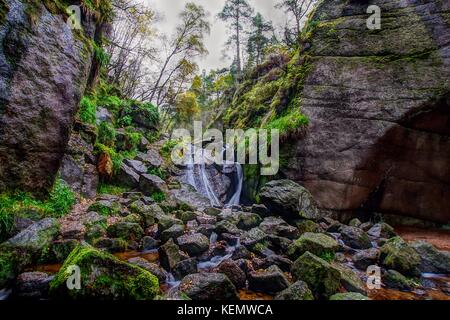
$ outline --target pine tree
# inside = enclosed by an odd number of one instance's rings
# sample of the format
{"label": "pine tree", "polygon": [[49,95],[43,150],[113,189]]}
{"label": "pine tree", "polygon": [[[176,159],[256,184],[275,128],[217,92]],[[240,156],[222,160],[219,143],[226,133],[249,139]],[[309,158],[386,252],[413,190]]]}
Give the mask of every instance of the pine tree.
{"label": "pine tree", "polygon": [[264,53],[264,49],[272,42],[274,29],[272,23],[269,21],[265,21],[261,14],[258,12],[252,21],[252,31],[250,32],[248,41],[247,45],[247,49],[250,56],[250,62],[254,62],[257,66],[262,62]]}

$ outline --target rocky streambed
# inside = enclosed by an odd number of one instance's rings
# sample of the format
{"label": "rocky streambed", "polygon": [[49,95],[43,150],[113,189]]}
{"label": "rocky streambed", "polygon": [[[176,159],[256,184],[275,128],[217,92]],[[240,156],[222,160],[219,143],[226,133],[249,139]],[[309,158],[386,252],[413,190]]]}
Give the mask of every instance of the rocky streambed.
{"label": "rocky streambed", "polygon": [[[364,222],[354,219],[345,224],[326,216],[316,207],[313,199],[307,190],[292,181],[282,180],[269,182],[260,192],[261,203],[250,206],[212,207],[196,207],[172,196],[160,204],[139,192],[130,192],[117,196],[105,195],[78,208],[70,215],[59,220],[49,218],[34,223],[1,245],[1,299],[149,299],[235,300],[272,299],[285,300],[446,299],[450,299],[450,255],[425,241],[408,242],[401,238],[391,226],[382,222]],[[81,285],[79,289],[68,289],[67,282],[73,274],[73,265],[79,268]],[[376,284],[376,273],[367,273],[370,268],[379,271],[381,287],[375,290],[370,285]],[[202,197],[191,190],[192,195],[195,199]]]}

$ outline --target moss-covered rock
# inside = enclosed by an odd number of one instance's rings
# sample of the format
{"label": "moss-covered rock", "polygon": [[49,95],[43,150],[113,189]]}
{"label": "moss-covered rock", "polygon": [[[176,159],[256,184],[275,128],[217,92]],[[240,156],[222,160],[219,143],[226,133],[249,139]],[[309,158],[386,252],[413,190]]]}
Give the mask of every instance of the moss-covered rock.
{"label": "moss-covered rock", "polygon": [[144,232],[142,228],[139,224],[135,223],[127,222],[119,222],[117,223],[112,225],[107,228],[107,235],[113,238],[120,238],[126,240],[139,240],[144,236]]}
{"label": "moss-covered rock", "polygon": [[394,270],[388,270],[383,274],[382,279],[383,284],[387,286],[388,288],[400,290],[405,291],[411,291],[416,285],[416,283],[412,280],[407,278],[400,273]]}
{"label": "moss-covered rock", "polygon": [[332,258],[339,247],[338,242],[330,236],[320,233],[304,233],[300,238],[296,240],[289,246],[288,250],[288,254],[291,258],[295,259],[302,255],[308,251],[313,254],[323,258],[325,257]]}
{"label": "moss-covered rock", "polygon": [[363,295],[359,293],[351,292],[348,292],[344,293],[337,293],[330,297],[330,300],[339,301],[349,301],[366,300],[370,300],[368,297]]}
{"label": "moss-covered rock", "polygon": [[297,222],[296,225],[301,235],[308,232],[316,233],[320,232],[321,229],[319,225],[313,221],[311,220],[301,220]]}
{"label": "moss-covered rock", "polygon": [[[50,295],[56,299],[64,298],[81,299],[127,300],[153,300],[159,292],[159,286],[158,279],[149,272],[141,268],[121,261],[109,254],[98,250],[89,246],[78,246],[71,253],[64,263],[61,269],[50,284]],[[68,290],[66,282],[70,275],[69,266],[79,266],[81,273],[81,290]]]}
{"label": "moss-covered rock", "polygon": [[290,300],[288,301],[297,300],[314,300],[314,297],[311,291],[306,283],[302,281],[297,281],[286,289],[282,291],[276,295],[275,300]]}
{"label": "moss-covered rock", "polygon": [[417,275],[420,273],[418,269],[421,262],[420,257],[416,251],[410,246],[400,237],[395,237],[388,240],[381,248],[380,260],[383,266],[387,268],[396,270],[405,275]]}
{"label": "moss-covered rock", "polygon": [[88,209],[88,211],[93,211],[105,216],[111,216],[120,215],[120,214],[122,210],[121,204],[116,201],[110,200],[100,200],[91,205]]}
{"label": "moss-covered rock", "polygon": [[327,298],[336,293],[340,285],[340,275],[339,271],[326,261],[316,256],[309,252],[307,252],[295,261],[292,267],[291,272],[295,280],[301,280],[305,282],[311,290],[316,298]]}
{"label": "moss-covered rock", "polygon": [[333,261],[332,265],[335,269],[339,271],[340,275],[340,282],[341,286],[345,288],[348,291],[353,292],[357,292],[362,294],[366,294],[366,290],[367,286],[361,279],[358,274],[348,267],[342,264],[337,263]]}

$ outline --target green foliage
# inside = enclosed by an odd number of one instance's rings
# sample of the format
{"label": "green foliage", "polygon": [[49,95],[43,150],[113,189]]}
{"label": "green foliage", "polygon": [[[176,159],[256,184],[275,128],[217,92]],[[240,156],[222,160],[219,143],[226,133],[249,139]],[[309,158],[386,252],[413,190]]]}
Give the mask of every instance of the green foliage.
{"label": "green foliage", "polygon": [[112,161],[113,165],[113,169],[114,173],[117,173],[120,169],[121,166],[124,159],[131,159],[135,158],[137,154],[137,150],[125,151],[120,151],[118,152],[112,148],[104,145],[100,143],[96,143],[94,150],[95,154],[99,155],[97,154],[105,153],[109,155]]}
{"label": "green foliage", "polygon": [[163,169],[159,167],[160,168],[152,167],[154,168],[150,168],[147,170],[147,174],[151,174],[159,177],[163,180],[166,180],[168,175],[166,171],[166,170]]}
{"label": "green foliage", "polygon": [[173,149],[178,143],[177,141],[173,140],[169,140],[165,142],[161,148],[160,151],[161,156],[167,159],[171,158],[171,154]]}
{"label": "green foliage", "polygon": [[83,97],[80,103],[79,117],[82,122],[90,124],[95,124],[96,120],[96,113],[97,107],[94,100],[90,97],[87,96]]}
{"label": "green foliage", "polygon": [[127,191],[128,189],[125,187],[120,186],[111,184],[104,183],[100,183],[98,186],[97,193],[103,195],[103,194],[114,195],[120,195]]}
{"label": "green foliage", "polygon": [[307,125],[308,125],[309,121],[307,117],[301,113],[299,109],[294,109],[296,110],[291,110],[286,114],[278,118],[274,119],[266,125],[266,129],[276,129],[280,131],[280,136],[282,136],[295,131]]}
{"label": "green foliage", "polygon": [[117,122],[117,126],[122,127],[128,127],[132,125],[133,121],[131,117],[132,116],[127,115],[123,117],[121,117],[119,118]]}
{"label": "green foliage", "polygon": [[6,18],[6,14],[7,15],[9,11],[9,7],[6,1],[7,0],[0,0],[0,25],[1,25],[5,22]]}
{"label": "green foliage", "polygon": [[126,103],[125,101],[114,95],[103,94],[99,94],[97,100],[97,104],[105,108],[117,116],[121,109]]}
{"label": "green foliage", "polygon": [[161,192],[156,192],[151,195],[151,196],[153,199],[154,200],[158,203],[160,203],[166,200],[166,196],[165,193]]}
{"label": "green foliage", "polygon": [[76,199],[74,194],[66,184],[58,178],[47,200],[40,200],[33,198],[30,194],[23,192],[8,193],[0,195],[0,240],[10,233],[14,225],[14,217],[19,216],[26,216],[29,214],[36,215],[39,217],[61,217],[68,213],[76,202]]}
{"label": "green foliage", "polygon": [[110,59],[110,57],[104,49],[95,42],[93,42],[94,56],[96,60],[99,64],[101,66],[105,66],[109,63]]}
{"label": "green foliage", "polygon": [[116,131],[114,127],[112,125],[107,122],[104,121],[100,123],[98,130],[98,135],[97,139],[98,143],[102,144],[109,147],[113,147],[115,143],[116,135]]}

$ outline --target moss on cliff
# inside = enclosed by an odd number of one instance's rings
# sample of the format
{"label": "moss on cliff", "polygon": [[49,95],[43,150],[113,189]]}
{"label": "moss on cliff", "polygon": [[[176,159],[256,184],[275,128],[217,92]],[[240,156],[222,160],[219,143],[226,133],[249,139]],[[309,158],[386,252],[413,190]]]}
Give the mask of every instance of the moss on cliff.
{"label": "moss on cliff", "polygon": [[6,17],[9,11],[9,7],[6,1],[7,0],[0,0],[0,26],[3,25],[6,20]]}

